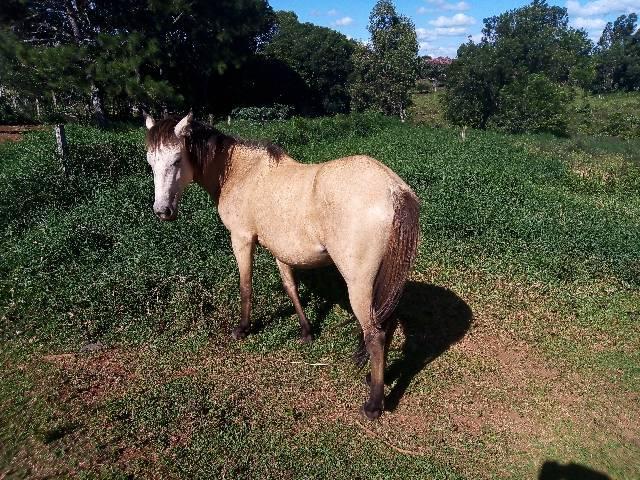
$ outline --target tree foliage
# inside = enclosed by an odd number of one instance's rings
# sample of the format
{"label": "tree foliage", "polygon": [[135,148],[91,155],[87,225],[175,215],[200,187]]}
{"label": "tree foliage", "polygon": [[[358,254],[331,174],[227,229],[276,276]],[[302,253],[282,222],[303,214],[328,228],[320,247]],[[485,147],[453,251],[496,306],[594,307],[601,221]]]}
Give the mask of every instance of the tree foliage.
{"label": "tree foliage", "polygon": [[569,27],[567,9],[556,6],[549,6],[545,0],[535,0],[530,4],[484,20],[483,37],[482,43],[493,45],[500,75],[507,81],[519,75],[533,73],[542,73],[555,82],[565,83],[571,80],[573,70],[586,68],[592,48],[592,44],[584,30]]}
{"label": "tree foliage", "polygon": [[281,11],[276,14],[277,19],[275,31],[271,40],[264,48],[264,52],[268,57],[282,62],[293,70],[305,82],[312,97],[306,99],[307,108],[318,112],[333,113],[345,112],[349,110],[350,100],[348,89],[348,80],[353,71],[352,56],[356,44],[344,35],[331,29],[314,25],[310,23],[300,23],[295,13]]}
{"label": "tree foliage", "polygon": [[204,109],[215,108],[215,98],[211,89],[221,86],[216,81],[227,70],[241,66],[270,34],[273,24],[272,11],[266,0],[216,0],[169,1],[157,0],[7,0],[0,17],[0,28],[3,32],[2,63],[12,65],[13,76],[2,78],[2,86],[25,92],[23,80],[31,87],[26,93],[37,96],[47,92],[57,96],[84,95],[94,113],[100,114],[105,100],[115,112],[122,106],[140,105],[158,110],[187,105]]}
{"label": "tree foliage", "polygon": [[[484,20],[483,39],[477,44],[470,41],[458,49],[458,57],[449,69],[448,89],[444,98],[446,114],[454,123],[481,128],[486,127],[492,116],[500,113],[500,120],[493,125],[513,125],[510,130],[541,130],[542,118],[548,118],[548,130],[557,131],[564,122],[557,117],[563,115],[564,107],[560,104],[567,99],[550,86],[549,82],[565,85],[579,84],[585,82],[590,85],[592,78],[589,72],[592,67],[590,56],[592,45],[584,30],[575,29],[569,26],[566,8],[550,6],[543,0],[534,0],[531,4]],[[554,109],[540,116],[531,109],[533,92],[552,95]],[[513,112],[523,115],[532,115],[531,119],[516,119]]]}
{"label": "tree foliage", "polygon": [[359,45],[354,52],[354,76],[351,84],[352,104],[357,111],[369,108],[376,108],[387,114],[404,118],[406,109],[410,102],[409,92],[414,87],[419,71],[418,46],[415,28],[410,19],[397,13],[391,0],[379,0],[371,12],[368,29],[371,36],[370,45]]}
{"label": "tree foliage", "polygon": [[490,127],[511,133],[530,132],[548,132],[558,135],[566,135],[568,124],[567,106],[570,96],[568,92],[543,74],[531,74],[522,77],[504,86],[499,92],[496,112],[489,121]]}
{"label": "tree foliage", "polygon": [[637,28],[637,14],[632,13],[628,15],[621,15],[613,23],[609,21],[604,29],[597,46],[596,60],[597,75],[595,85],[595,90],[602,91],[627,90],[640,90],[640,32]]}
{"label": "tree foliage", "polygon": [[488,120],[497,110],[497,100],[500,89],[503,84],[503,79],[495,65],[495,48],[487,42],[477,44],[469,42],[458,49],[458,59],[453,61],[448,71],[448,87],[445,93],[444,100],[445,115],[455,124],[468,126],[476,128],[484,128]]}

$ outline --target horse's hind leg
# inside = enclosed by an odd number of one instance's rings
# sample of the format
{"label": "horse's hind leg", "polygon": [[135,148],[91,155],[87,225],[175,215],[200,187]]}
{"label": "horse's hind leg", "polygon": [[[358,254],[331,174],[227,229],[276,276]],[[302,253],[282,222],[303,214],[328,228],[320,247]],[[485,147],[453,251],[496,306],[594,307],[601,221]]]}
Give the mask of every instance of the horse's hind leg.
{"label": "horse's hind leg", "polygon": [[369,377],[370,393],[369,399],[363,406],[363,411],[368,418],[373,420],[382,414],[384,407],[384,383],[385,353],[387,342],[387,332],[383,329],[376,326],[373,321],[371,309],[373,287],[366,282],[348,284],[350,303],[363,331],[365,345],[370,357],[371,372]]}
{"label": "horse's hind leg", "polygon": [[286,292],[293,304],[299,319],[299,321],[301,328],[301,342],[306,343],[312,341],[311,328],[305,314],[299,298],[297,285],[292,267],[276,259],[276,261],[282,280],[284,288]]}
{"label": "horse's hind leg", "polygon": [[[385,336],[384,359],[384,365],[386,365],[387,360],[393,337],[398,325],[398,321],[397,317],[388,320],[389,324],[385,325]],[[365,378],[365,382],[367,386],[371,386],[371,373],[368,373]]]}

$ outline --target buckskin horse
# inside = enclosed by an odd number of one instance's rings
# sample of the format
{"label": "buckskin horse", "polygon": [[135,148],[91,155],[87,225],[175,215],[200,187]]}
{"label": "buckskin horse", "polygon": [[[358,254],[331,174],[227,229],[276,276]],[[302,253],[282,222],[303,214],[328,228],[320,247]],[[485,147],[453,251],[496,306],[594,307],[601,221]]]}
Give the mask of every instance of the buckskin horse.
{"label": "buckskin horse", "polygon": [[275,145],[238,139],[227,135],[208,125],[195,121],[191,113],[179,121],[171,118],[156,121],[149,116],[145,117],[147,160],[153,170],[155,195],[154,212],[161,220],[173,220],[177,217],[179,200],[186,186],[194,181],[207,191],[216,205],[221,220],[230,233],[232,246],[239,270],[241,306],[240,322],[231,335],[236,339],[243,339],[250,331],[253,254],[257,243],[269,250],[275,258],[285,290],[294,306],[301,326],[301,342],[311,341],[311,329],[299,298],[294,270],[335,264],[347,285],[350,304],[362,330],[361,344],[362,364],[370,357],[371,372],[368,378],[370,394],[362,409],[368,418],[374,419],[382,415],[384,398],[384,373],[386,354],[398,321],[393,315],[416,255],[419,232],[419,200],[410,187],[385,165],[368,156],[351,156],[317,164],[300,164]]}

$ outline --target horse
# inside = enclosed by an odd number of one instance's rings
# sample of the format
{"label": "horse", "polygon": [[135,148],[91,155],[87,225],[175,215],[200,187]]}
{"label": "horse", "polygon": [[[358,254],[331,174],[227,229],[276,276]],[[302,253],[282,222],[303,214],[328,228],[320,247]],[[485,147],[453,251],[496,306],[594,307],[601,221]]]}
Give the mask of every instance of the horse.
{"label": "horse", "polygon": [[301,342],[312,341],[311,328],[299,298],[294,269],[306,269],[334,264],[346,282],[350,305],[361,327],[359,364],[363,367],[369,357],[371,370],[366,379],[370,387],[369,398],[361,408],[368,419],[377,419],[384,411],[384,371],[387,352],[398,321],[393,315],[416,256],[419,233],[419,200],[409,186],[389,168],[373,158],[361,155],[345,157],[317,164],[300,164],[274,144],[244,140],[225,134],[209,125],[196,121],[191,113],[181,119],[167,118],[156,121],[150,116],[145,115],[147,160],[153,171],[155,196],[153,209],[158,218],[165,221],[177,219],[179,201],[186,186],[194,181],[206,190],[216,206],[220,219],[230,233],[232,247],[239,271],[241,308],[239,325],[233,329],[232,336],[237,340],[244,339],[250,330],[253,255],[257,244],[269,250],[274,257],[286,292],[296,311],[301,329]]}

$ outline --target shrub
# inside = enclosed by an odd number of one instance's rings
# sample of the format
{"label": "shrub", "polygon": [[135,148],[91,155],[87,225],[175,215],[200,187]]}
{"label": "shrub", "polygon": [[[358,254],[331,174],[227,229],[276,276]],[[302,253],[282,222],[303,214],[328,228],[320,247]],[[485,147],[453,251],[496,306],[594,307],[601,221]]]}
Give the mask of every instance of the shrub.
{"label": "shrub", "polygon": [[503,87],[500,91],[498,97],[498,112],[489,120],[489,125],[499,130],[512,133],[527,132],[549,132],[558,135],[566,135],[568,123],[567,106],[570,95],[561,87],[555,84],[544,75],[540,74],[531,74],[515,81]]}

